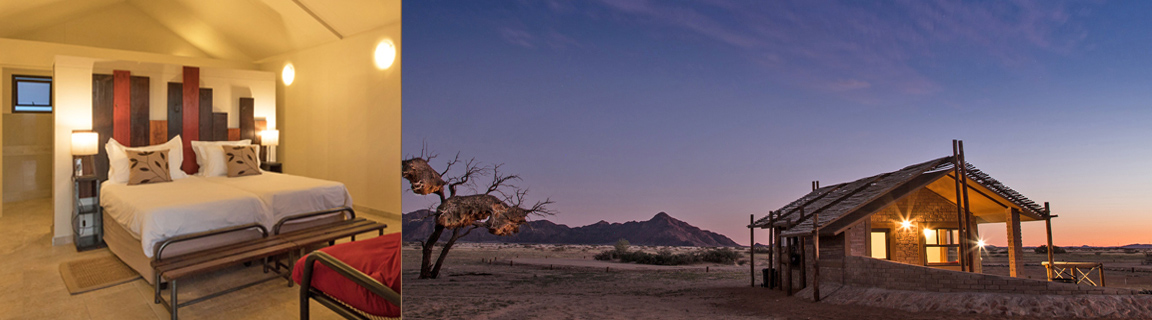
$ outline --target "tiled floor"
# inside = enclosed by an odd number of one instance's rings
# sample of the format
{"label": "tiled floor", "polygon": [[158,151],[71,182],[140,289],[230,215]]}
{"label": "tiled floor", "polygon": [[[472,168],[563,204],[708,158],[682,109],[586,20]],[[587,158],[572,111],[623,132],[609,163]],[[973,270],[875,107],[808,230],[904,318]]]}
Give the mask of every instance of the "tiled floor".
{"label": "tiled floor", "polygon": [[[72,245],[51,246],[52,205],[49,199],[19,202],[5,203],[0,221],[0,319],[169,319],[170,315],[164,307],[153,303],[152,286],[142,279],[107,288],[75,295],[69,294],[62,280],[58,269],[60,263],[80,258],[112,254],[106,248],[78,253]],[[295,319],[299,317],[298,286],[287,287],[285,280],[274,280],[181,308],[180,319]],[[259,265],[248,267],[234,267],[180,282],[180,299],[186,301],[222,288],[264,277]],[[313,301],[311,311],[312,319],[342,319],[339,316]],[[358,215],[389,224],[386,233],[400,232],[400,221],[362,214]]]}

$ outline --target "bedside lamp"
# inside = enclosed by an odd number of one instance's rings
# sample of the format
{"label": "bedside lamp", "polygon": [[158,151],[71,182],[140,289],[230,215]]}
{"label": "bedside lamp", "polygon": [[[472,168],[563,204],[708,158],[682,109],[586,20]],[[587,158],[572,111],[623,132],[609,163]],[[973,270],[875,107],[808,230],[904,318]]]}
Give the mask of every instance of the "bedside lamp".
{"label": "bedside lamp", "polygon": [[91,160],[85,161],[85,159],[91,159],[93,155],[98,154],[98,146],[99,134],[91,130],[73,130],[71,137],[71,153],[74,157],[75,165],[75,176],[79,177],[85,175],[84,168],[86,167],[85,162],[91,163]]}
{"label": "bedside lamp", "polygon": [[279,134],[278,130],[265,130],[260,132],[261,145],[268,147],[268,162],[275,162],[275,146],[277,146],[279,141]]}

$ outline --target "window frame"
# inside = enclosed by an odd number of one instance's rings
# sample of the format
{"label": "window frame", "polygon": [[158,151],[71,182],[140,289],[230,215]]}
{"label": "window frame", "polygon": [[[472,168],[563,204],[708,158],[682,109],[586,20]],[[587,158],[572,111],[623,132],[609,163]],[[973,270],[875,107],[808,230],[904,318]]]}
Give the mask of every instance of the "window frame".
{"label": "window frame", "polygon": [[871,237],[873,233],[881,232],[885,234],[885,242],[884,246],[886,253],[886,257],[884,260],[892,261],[891,240],[891,228],[872,228],[868,234],[869,238],[869,257],[876,259],[871,251]]}
{"label": "window frame", "polygon": [[[923,236],[924,245],[924,249],[922,252],[925,263],[928,266],[960,266],[959,256],[960,258],[960,246],[958,237],[953,237],[953,244],[939,244],[940,242],[941,230],[947,230],[946,235],[950,235],[954,232],[958,233],[959,232],[958,228],[933,228],[936,238],[937,244],[927,244],[927,236]],[[930,248],[955,248],[958,258],[956,262],[928,262],[928,252]],[[953,249],[949,249],[950,252]]]}
{"label": "window frame", "polygon": [[[53,93],[55,89],[54,84],[54,79],[50,76],[21,75],[17,74],[12,74],[12,85],[11,90],[12,94],[12,107],[11,112],[14,113],[50,114],[55,111],[55,103]],[[47,111],[23,110],[16,110],[19,105],[19,93],[18,84],[21,82],[30,82],[47,83],[49,86],[49,91],[48,95],[49,101],[48,107],[51,109]]]}

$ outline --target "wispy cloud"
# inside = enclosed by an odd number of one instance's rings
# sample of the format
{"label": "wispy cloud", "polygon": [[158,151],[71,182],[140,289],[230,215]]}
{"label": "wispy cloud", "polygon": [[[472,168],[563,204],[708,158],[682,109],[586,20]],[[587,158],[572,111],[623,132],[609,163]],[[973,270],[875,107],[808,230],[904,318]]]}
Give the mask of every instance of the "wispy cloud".
{"label": "wispy cloud", "polygon": [[665,28],[688,31],[716,44],[731,46],[744,51],[750,61],[809,87],[831,91],[858,91],[864,89],[901,94],[924,94],[940,90],[939,80],[928,77],[922,69],[933,64],[934,58],[960,52],[970,57],[983,58],[1007,68],[1016,68],[1029,65],[1038,51],[1063,53],[1071,50],[1085,38],[1087,34],[1068,25],[1070,15],[1061,3],[1027,1],[972,3],[908,0],[892,4],[828,1],[779,2],[712,0],[687,3],[643,0],[602,0],[601,4],[622,20],[651,26],[654,32],[664,32]]}
{"label": "wispy cloud", "polygon": [[502,28],[499,32],[502,39],[511,44],[528,48],[532,48],[536,47],[534,43],[537,37],[525,30],[510,28]]}
{"label": "wispy cloud", "polygon": [[529,31],[525,29],[506,27],[499,30],[500,37],[506,42],[510,44],[526,48],[540,48],[545,47],[557,50],[572,48],[583,47],[580,42],[569,36],[552,29],[540,31]]}

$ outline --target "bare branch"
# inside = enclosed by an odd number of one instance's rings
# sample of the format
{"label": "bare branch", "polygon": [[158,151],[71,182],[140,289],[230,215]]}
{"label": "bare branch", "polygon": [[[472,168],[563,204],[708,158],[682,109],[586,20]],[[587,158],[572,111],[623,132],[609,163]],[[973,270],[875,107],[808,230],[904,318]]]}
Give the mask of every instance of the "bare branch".
{"label": "bare branch", "polygon": [[529,214],[546,215],[555,215],[557,212],[547,206],[555,203],[549,198],[544,199],[546,200],[536,202],[532,207],[526,210]]}
{"label": "bare branch", "polygon": [[449,161],[446,165],[445,169],[440,173],[441,176],[445,176],[448,173],[452,166],[459,162],[459,158],[460,154],[459,151],[455,156],[453,160]]}
{"label": "bare branch", "polygon": [[490,194],[496,191],[503,186],[505,187],[516,188],[514,185],[508,184],[509,181],[518,180],[522,179],[517,175],[509,175],[505,176],[500,173],[499,168],[504,164],[498,164],[492,167],[492,181],[489,185],[485,194]]}
{"label": "bare branch", "polygon": [[448,179],[449,185],[449,190],[450,194],[449,197],[453,197],[457,195],[457,187],[468,184],[474,176],[483,175],[487,170],[487,168],[480,166],[479,162],[472,158],[464,163],[465,167],[464,172],[461,176]]}
{"label": "bare branch", "polygon": [[422,147],[419,158],[423,159],[430,162],[430,161],[438,156],[439,155],[435,153],[430,150],[427,145],[427,141],[425,140],[423,141],[422,142]]}

